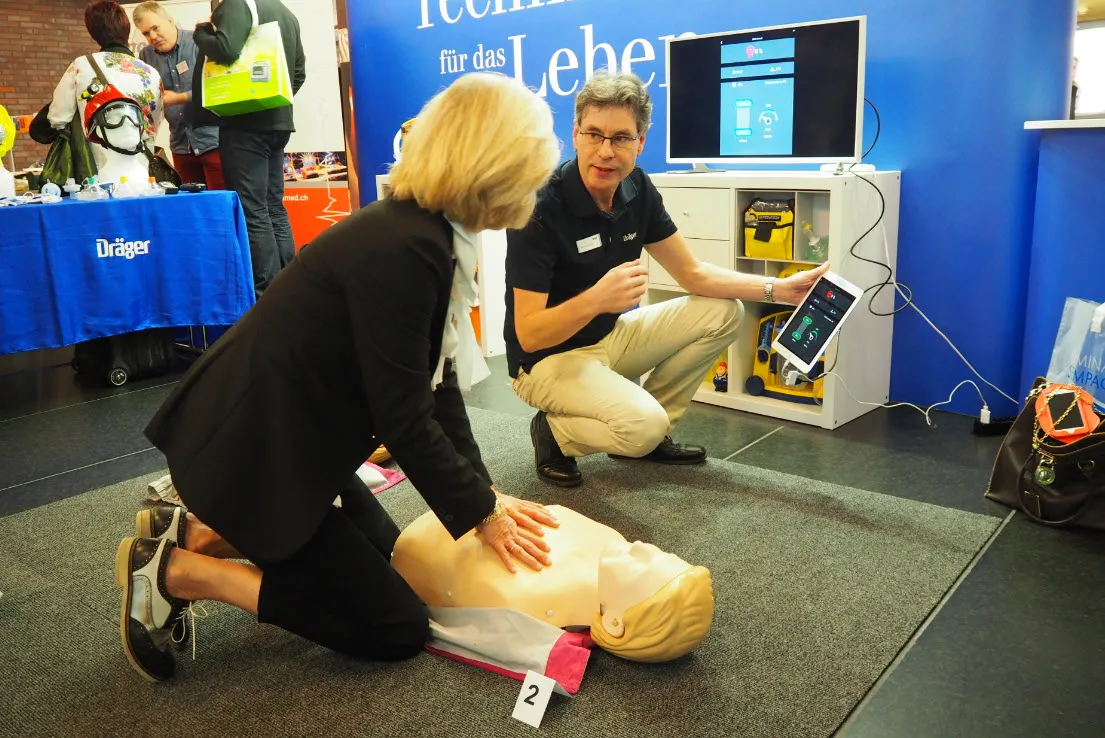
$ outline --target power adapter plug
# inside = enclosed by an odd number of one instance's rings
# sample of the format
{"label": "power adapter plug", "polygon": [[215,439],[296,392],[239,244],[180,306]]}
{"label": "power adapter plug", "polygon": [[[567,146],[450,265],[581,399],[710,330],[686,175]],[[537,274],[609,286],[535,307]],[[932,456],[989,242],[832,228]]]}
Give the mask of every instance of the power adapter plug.
{"label": "power adapter plug", "polygon": [[988,406],[984,405],[980,413],[980,417],[974,423],[972,434],[981,437],[1004,436],[1007,434],[1016,418],[992,418]]}

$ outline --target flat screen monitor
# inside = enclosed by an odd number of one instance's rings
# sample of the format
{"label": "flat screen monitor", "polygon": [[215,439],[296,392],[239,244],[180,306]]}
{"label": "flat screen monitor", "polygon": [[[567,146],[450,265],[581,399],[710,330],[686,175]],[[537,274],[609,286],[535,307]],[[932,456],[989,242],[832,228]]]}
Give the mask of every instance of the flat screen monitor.
{"label": "flat screen monitor", "polygon": [[672,39],[667,43],[667,161],[675,163],[830,163],[859,161],[862,153],[866,16]]}

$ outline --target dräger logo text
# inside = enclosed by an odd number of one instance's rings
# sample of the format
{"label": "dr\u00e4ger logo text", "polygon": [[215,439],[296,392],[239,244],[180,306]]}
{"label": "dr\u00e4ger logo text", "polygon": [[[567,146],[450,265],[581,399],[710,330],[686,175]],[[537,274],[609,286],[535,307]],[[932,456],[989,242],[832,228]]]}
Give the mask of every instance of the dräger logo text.
{"label": "dr\u00e4ger logo text", "polygon": [[123,257],[129,260],[141,255],[145,255],[149,253],[150,240],[125,241],[121,238],[117,238],[113,241],[101,238],[96,238],[97,254],[99,258]]}

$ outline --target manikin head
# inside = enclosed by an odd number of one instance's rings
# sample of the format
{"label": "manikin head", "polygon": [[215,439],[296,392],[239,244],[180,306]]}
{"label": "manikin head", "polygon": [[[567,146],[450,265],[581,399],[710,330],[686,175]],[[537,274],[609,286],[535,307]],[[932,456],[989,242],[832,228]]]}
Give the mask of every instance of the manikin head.
{"label": "manikin head", "polygon": [[145,122],[142,108],[138,101],[122,92],[112,84],[103,87],[96,79],[84,95],[87,100],[84,113],[84,126],[89,142],[101,145],[105,148],[124,155],[135,155],[140,153]]}
{"label": "manikin head", "polygon": [[148,0],[136,6],[133,11],[134,25],[146,40],[148,44],[154,47],[157,52],[164,54],[171,52],[177,46],[179,33],[175,22],[164,8],[155,0]]}
{"label": "manikin head", "polygon": [[668,661],[683,656],[698,646],[708,633],[713,617],[712,579],[708,570],[700,566],[692,566],[675,555],[663,552],[655,546],[638,541],[633,543],[611,543],[605,549],[600,560],[598,582],[600,612],[592,621],[591,636],[600,647],[628,660],[648,662]]}

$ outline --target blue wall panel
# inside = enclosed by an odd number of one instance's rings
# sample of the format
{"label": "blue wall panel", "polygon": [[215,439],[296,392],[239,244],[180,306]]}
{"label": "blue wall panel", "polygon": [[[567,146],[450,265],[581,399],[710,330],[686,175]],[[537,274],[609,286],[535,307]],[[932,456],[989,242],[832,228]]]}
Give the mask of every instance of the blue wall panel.
{"label": "blue wall panel", "polygon": [[[1036,167],[1035,140],[1022,129],[1024,120],[1065,117],[1076,0],[970,0],[778,0],[772,3],[732,0],[354,0],[348,5],[359,155],[363,177],[385,172],[399,124],[417,114],[423,102],[457,76],[449,69],[446,50],[468,55],[463,71],[473,71],[475,54],[491,50],[497,71],[520,76],[534,88],[544,88],[556,115],[558,132],[569,151],[573,95],[589,69],[606,65],[608,48],[651,85],[656,105],[655,124],[639,163],[648,172],[664,172],[664,35],[705,33],[867,14],[866,96],[878,106],[883,120],[883,134],[869,161],[883,169],[903,169],[898,278],[913,289],[918,304],[992,383],[1017,396]],[[893,399],[926,404],[944,399],[955,384],[972,375],[951,350],[911,309],[896,321],[891,391]],[[979,400],[968,387],[958,393],[951,409],[977,414]],[[988,400],[997,415],[1014,408],[986,388]],[[868,110],[864,126],[867,143],[874,136],[874,119]],[[361,188],[370,199],[374,187]]]}
{"label": "blue wall panel", "polygon": [[[1019,390],[1024,396],[1036,377],[1046,375],[1067,296],[1105,303],[1105,277],[1099,269],[1101,255],[1105,247],[1105,129],[1090,130],[1052,130],[1043,132],[1040,153],[1034,241],[1028,287],[1026,336]],[[1105,392],[1090,388],[1097,399],[1105,400]],[[1099,367],[1087,367],[1101,383]]]}

